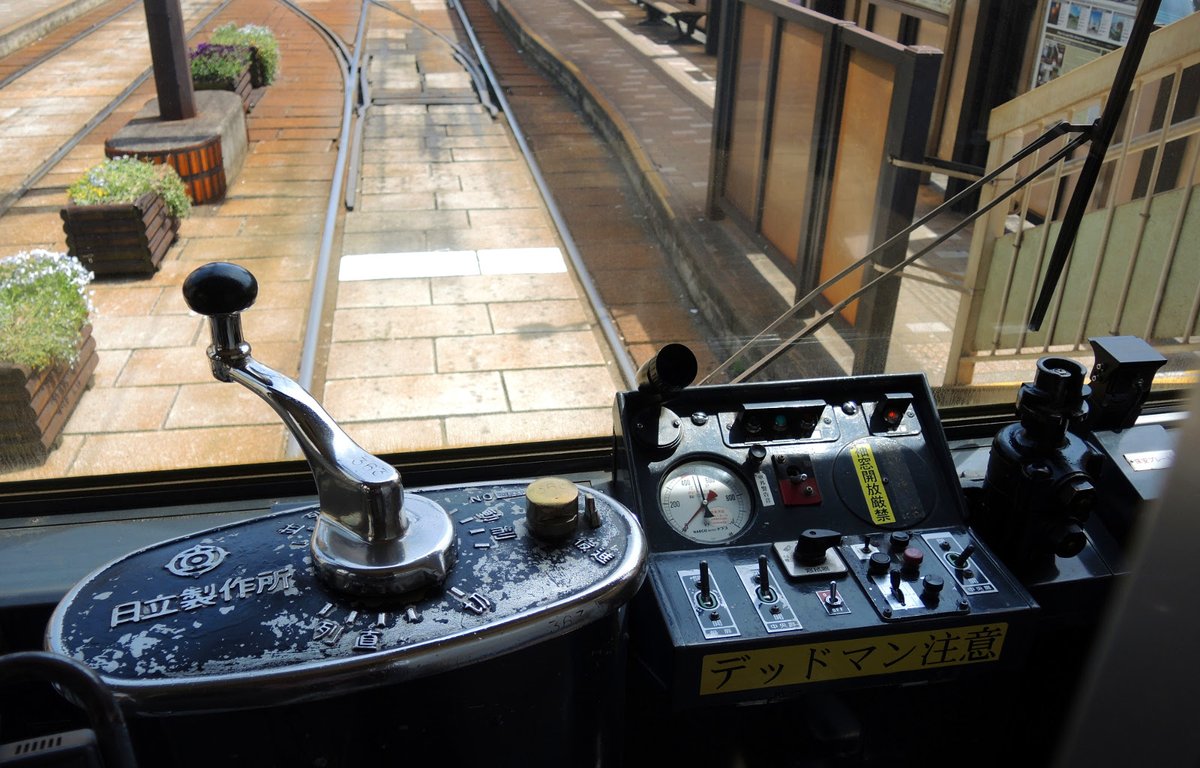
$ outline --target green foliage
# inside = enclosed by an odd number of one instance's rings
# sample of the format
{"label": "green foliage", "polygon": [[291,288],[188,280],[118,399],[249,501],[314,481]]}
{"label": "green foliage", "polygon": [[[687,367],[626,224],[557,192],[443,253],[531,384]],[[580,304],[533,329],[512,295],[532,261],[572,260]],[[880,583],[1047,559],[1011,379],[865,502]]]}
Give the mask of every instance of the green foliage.
{"label": "green foliage", "polygon": [[75,205],[131,203],[148,192],[156,192],[162,196],[171,214],[177,217],[186,217],[190,210],[190,203],[185,186],[175,169],[165,164],[153,164],[128,155],[104,161],[88,170],[86,174],[68,188],[69,201]]}
{"label": "green foliage", "polygon": [[249,66],[251,54],[249,47],[238,45],[221,45],[210,43],[202,43],[189,53],[191,74],[194,82],[200,84],[232,84]]}
{"label": "green foliage", "polygon": [[61,363],[72,364],[78,352],[78,339],[81,330],[88,321],[91,305],[87,286],[93,276],[72,256],[42,250],[35,250],[0,259],[0,360],[39,369]]}
{"label": "green foliage", "polygon": [[280,56],[279,46],[276,37],[270,28],[260,25],[249,24],[237,27],[231,22],[216,29],[210,37],[210,42],[224,45],[247,46],[253,48],[255,57],[261,69],[256,87],[272,83],[278,75]]}

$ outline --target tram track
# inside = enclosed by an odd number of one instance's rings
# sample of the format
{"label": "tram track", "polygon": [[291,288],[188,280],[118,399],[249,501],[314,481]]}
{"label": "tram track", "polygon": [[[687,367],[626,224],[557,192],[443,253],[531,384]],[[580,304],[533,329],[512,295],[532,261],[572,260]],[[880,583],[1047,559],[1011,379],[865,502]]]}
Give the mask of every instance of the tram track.
{"label": "tram track", "polygon": [[[300,384],[311,390],[314,386],[319,353],[322,348],[321,329],[327,327],[326,299],[330,272],[333,267],[329,238],[336,225],[337,197],[345,168],[344,153],[353,159],[363,143],[362,131],[371,102],[367,78],[358,76],[368,10],[372,6],[399,16],[452,49],[456,60],[469,73],[482,106],[494,118],[501,112],[505,113],[508,126],[531,172],[576,275],[624,381],[629,386],[634,386],[636,365],[584,262],[569,225],[563,214],[513,111],[509,105],[499,77],[490,65],[473,27],[473,19],[457,1],[450,4],[457,14],[456,19],[470,43],[469,48],[382,0],[364,0],[354,47],[350,48],[326,25],[310,14],[301,13],[340,49],[342,61],[347,63],[345,108],[342,133],[318,262],[312,288],[309,314],[300,360]],[[357,183],[358,163],[352,163],[346,184],[350,189]],[[343,205],[352,209],[353,194],[346,194]],[[508,41],[508,55],[515,54],[515,47]],[[358,106],[351,104],[357,88]],[[297,447],[293,445],[288,452],[298,456]],[[295,5],[289,0],[280,0],[290,7]],[[597,135],[592,141],[602,141]]]}

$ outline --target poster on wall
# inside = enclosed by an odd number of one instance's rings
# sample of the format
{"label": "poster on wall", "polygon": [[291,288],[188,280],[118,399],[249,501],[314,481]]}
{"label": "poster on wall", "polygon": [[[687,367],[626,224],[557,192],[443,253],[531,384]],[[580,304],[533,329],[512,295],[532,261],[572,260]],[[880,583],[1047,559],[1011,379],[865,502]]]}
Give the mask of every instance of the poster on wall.
{"label": "poster on wall", "polygon": [[[1034,70],[1032,87],[1040,85],[1124,45],[1128,40],[1137,7],[1137,0],[1049,0],[1044,21],[1037,65]],[[1162,0],[1155,22],[1161,27],[1200,9],[1200,0]]]}

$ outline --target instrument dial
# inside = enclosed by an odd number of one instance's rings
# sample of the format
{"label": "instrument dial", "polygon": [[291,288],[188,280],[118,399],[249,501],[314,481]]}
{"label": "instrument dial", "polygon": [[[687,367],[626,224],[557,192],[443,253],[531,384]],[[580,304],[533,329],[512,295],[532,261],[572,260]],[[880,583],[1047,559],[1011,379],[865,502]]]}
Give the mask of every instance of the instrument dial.
{"label": "instrument dial", "polygon": [[694,542],[706,544],[727,543],[742,533],[750,521],[752,510],[752,498],[746,485],[735,473],[718,463],[705,461],[696,461],[678,465],[664,476],[659,491],[660,508],[667,522],[677,533]]}

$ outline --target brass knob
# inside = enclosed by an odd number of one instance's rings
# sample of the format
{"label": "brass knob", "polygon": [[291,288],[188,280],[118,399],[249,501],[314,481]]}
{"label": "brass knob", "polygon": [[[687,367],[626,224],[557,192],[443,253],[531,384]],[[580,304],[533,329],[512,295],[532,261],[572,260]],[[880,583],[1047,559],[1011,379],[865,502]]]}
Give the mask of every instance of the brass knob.
{"label": "brass knob", "polygon": [[526,490],[526,523],[531,533],[538,538],[548,540],[562,540],[576,531],[579,514],[579,491],[575,484],[568,480],[556,477],[545,477],[530,483]]}

